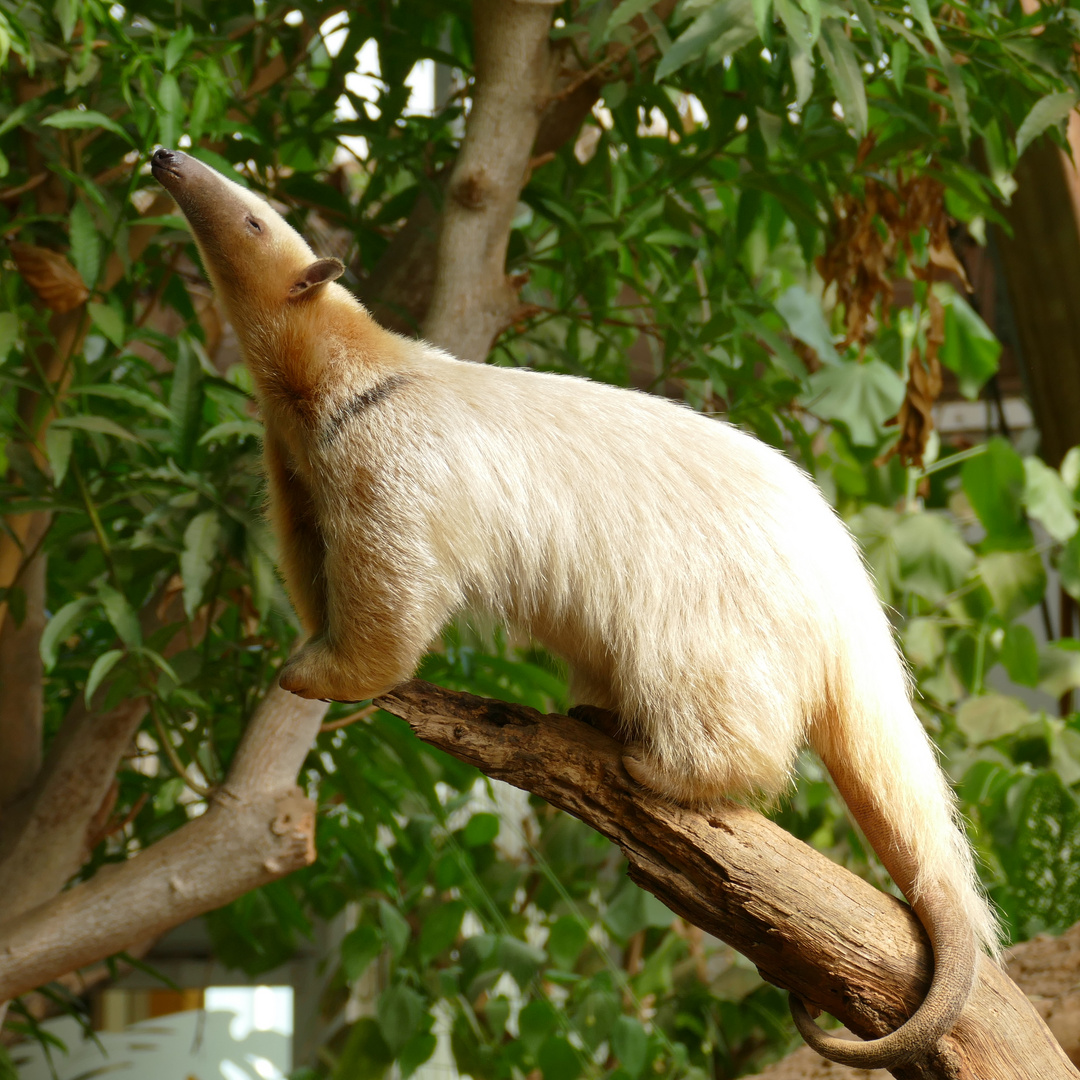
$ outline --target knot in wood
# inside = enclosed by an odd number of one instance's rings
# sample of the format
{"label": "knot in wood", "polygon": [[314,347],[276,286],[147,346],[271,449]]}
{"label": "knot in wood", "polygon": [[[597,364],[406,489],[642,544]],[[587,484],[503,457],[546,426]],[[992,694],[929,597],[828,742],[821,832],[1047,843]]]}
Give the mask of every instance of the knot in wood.
{"label": "knot in wood", "polygon": [[465,737],[466,728],[464,724],[459,723],[454,725],[453,732],[453,736],[455,740],[460,740]]}
{"label": "knot in wood", "polygon": [[482,170],[468,174],[454,184],[452,191],[453,199],[465,208],[472,210],[480,210],[488,200],[490,192],[490,187]]}

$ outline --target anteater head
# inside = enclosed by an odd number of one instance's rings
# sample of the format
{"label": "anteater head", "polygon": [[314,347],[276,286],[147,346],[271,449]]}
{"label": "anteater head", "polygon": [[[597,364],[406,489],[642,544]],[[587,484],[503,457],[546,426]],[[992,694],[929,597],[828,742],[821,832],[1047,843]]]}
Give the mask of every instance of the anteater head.
{"label": "anteater head", "polygon": [[160,148],[152,155],[151,166],[154,177],[171,193],[190,224],[207,273],[238,330],[255,320],[264,325],[277,311],[309,301],[343,273],[344,265],[334,258],[318,259],[305,241],[265,200],[183,152]]}

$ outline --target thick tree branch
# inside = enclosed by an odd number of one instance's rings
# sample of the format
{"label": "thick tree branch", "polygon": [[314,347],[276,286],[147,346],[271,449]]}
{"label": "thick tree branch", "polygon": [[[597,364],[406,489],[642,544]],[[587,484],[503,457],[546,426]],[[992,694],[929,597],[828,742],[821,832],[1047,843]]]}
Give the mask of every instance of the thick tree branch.
{"label": "thick tree branch", "polygon": [[477,0],[473,7],[476,48],[476,78],[473,103],[462,146],[450,178],[439,237],[437,267],[432,300],[423,328],[425,337],[465,359],[484,361],[495,337],[509,323],[518,304],[517,285],[506,276],[505,263],[510,228],[520,192],[523,187],[544,104],[550,93],[553,65],[548,39],[553,9],[551,5],[510,0]]}
{"label": "thick tree branch", "polygon": [[[750,958],[767,979],[827,1009],[864,1038],[878,1037],[897,1027],[919,1004],[928,986],[932,957],[922,928],[909,908],[849,873],[752,810],[732,804],[704,815],[668,804],[636,785],[622,767],[620,744],[580,721],[444,690],[414,680],[378,700],[380,706],[405,719],[422,738],[488,774],[536,794],[576,816],[619,845],[630,862],[629,876],[684,918],[734,946]],[[897,1070],[897,1077],[993,1077],[997,1080],[1080,1077],[1026,998],[995,964],[983,962],[974,996],[956,1028],[930,1062]]]}
{"label": "thick tree branch", "polygon": [[314,858],[314,805],[296,786],[296,778],[327,709],[325,702],[299,700],[274,686],[262,702],[248,726],[226,781],[215,794],[206,813],[127,861],[105,869],[86,882],[25,913],[0,924],[0,1000],[7,999],[220,906],[257,887],[310,863]]}

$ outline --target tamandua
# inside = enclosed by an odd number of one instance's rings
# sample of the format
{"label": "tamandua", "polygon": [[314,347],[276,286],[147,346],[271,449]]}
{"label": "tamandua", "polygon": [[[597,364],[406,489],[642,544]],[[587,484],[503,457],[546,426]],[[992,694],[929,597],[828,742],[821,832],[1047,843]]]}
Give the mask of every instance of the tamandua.
{"label": "tamandua", "polygon": [[982,894],[950,792],[910,700],[908,676],[853,538],[808,477],[781,453],[738,429],[667,400],[578,378],[460,362],[431,345],[383,330],[337,279],[344,270],[338,259],[316,257],[306,242],[264,200],[184,153],[159,148],[151,172],[175,198],[191,227],[207,273],[233,324],[255,383],[263,418],[271,513],[287,589],[310,638],[280,672],[281,687],[305,697],[354,701],[378,696],[407,678],[448,619],[462,607],[480,608],[527,632],[569,663],[576,700],[617,712],[630,736],[623,762],[635,780],[688,806],[707,806],[722,797],[775,795],[789,786],[799,746],[809,744],[823,760],[857,822],[927,929],[936,955],[934,981],[920,1009],[897,1031],[867,1043],[848,1042],[824,1034],[794,996],[791,1007],[803,1036],[824,1056],[855,1067],[894,1067],[924,1054],[951,1028],[969,996],[982,949],[995,956],[999,929]]}

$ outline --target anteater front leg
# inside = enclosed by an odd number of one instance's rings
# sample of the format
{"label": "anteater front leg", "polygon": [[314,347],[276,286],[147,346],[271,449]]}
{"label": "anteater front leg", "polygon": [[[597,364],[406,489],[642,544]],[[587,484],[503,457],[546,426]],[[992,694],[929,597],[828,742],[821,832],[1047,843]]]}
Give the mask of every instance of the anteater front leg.
{"label": "anteater front leg", "polygon": [[282,668],[280,686],[303,697],[339,701],[363,701],[387,691],[410,677],[423,654],[452,611],[435,575],[418,571],[404,550],[381,550],[355,521],[350,529],[323,526],[326,543],[324,570],[326,585],[327,621],[325,629],[311,638]]}

